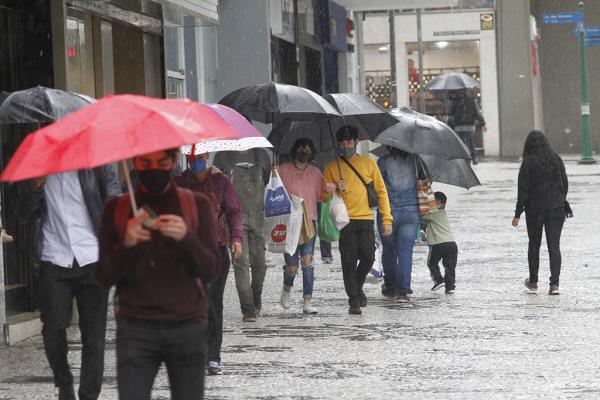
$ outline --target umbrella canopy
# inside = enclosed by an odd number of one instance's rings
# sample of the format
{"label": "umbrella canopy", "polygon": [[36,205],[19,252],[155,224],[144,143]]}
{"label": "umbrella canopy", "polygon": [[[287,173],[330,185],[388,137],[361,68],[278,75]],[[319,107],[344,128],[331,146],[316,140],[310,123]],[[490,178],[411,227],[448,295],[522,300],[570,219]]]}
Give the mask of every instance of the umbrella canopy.
{"label": "umbrella canopy", "polygon": [[190,145],[182,146],[181,151],[184,154],[191,154],[193,148],[195,154],[201,154],[222,151],[243,151],[260,147],[272,147],[271,143],[264,137],[262,133],[253,126],[249,121],[236,111],[226,106],[219,104],[205,104],[214,112],[240,134],[240,138],[231,140],[213,140],[196,143],[195,146]]}
{"label": "umbrella canopy", "polygon": [[434,118],[417,112],[405,107],[398,109],[394,109],[391,113],[399,122],[381,133],[374,141],[381,144],[392,146],[413,154],[437,156],[446,159],[470,159],[469,151],[462,141],[450,127],[442,122]]}
{"label": "umbrella canopy", "polygon": [[458,90],[479,87],[479,82],[466,73],[456,72],[451,72],[442,74],[435,78],[428,84],[427,89],[434,91],[439,91]]}
{"label": "umbrella canopy", "polygon": [[[481,185],[481,184],[470,164],[469,160],[459,159],[447,160],[439,157],[427,155],[419,155],[427,170],[427,174],[431,181],[441,183],[447,184],[468,189],[472,187]],[[378,157],[382,157],[390,153],[386,146],[380,146],[370,152]]]}
{"label": "umbrella canopy", "polygon": [[271,82],[265,84],[245,87],[234,91],[223,98],[219,103],[230,107],[253,120],[265,123],[270,123],[283,120],[306,120],[311,121],[339,115],[336,109],[319,95],[307,89],[292,85]]}
{"label": "umbrella canopy", "polygon": [[62,119],[27,136],[15,153],[0,178],[3,181],[16,181],[65,171],[96,167],[135,156],[206,140],[227,139],[239,138],[240,134],[208,106],[184,99],[167,100],[133,95],[106,96],[94,104],[68,115]]}
{"label": "umbrella canopy", "polygon": [[11,93],[0,103],[0,124],[50,123],[58,120],[73,112],[94,102],[93,98],[80,94],[39,86]]}

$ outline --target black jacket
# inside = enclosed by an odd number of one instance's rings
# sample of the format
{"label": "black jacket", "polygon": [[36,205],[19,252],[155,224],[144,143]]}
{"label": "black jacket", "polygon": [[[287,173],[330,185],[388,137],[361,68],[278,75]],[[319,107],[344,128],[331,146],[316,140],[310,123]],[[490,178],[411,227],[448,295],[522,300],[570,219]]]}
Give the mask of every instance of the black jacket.
{"label": "black jacket", "polygon": [[[34,274],[39,271],[43,239],[42,234],[42,226],[47,216],[47,208],[43,189],[35,189],[30,180],[18,184],[17,220],[21,230],[26,232],[27,240],[26,240],[28,260],[31,270]],[[97,237],[100,229],[100,222],[104,205],[110,198],[120,195],[121,191],[114,168],[110,164],[99,168],[79,170],[78,174],[85,202]]]}
{"label": "black jacket", "polygon": [[453,100],[448,121],[448,125],[454,129],[459,126],[466,126],[474,125],[478,120],[480,125],[486,125],[485,121],[481,112],[475,101],[471,97],[464,95]]}
{"label": "black jacket", "polygon": [[565,206],[568,189],[568,180],[563,161],[558,157],[559,164],[554,168],[548,168],[544,171],[538,166],[532,165],[531,163],[523,162],[520,169],[518,179],[518,199],[516,205],[515,218],[520,218],[521,213],[524,211],[528,214],[535,214],[556,208]]}

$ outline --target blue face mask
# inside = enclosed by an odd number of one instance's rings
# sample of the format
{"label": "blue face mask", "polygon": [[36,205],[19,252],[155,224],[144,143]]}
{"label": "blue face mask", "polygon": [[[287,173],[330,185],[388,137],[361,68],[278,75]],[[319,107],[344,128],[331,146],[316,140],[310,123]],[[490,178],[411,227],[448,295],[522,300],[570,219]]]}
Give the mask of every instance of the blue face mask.
{"label": "blue face mask", "polygon": [[204,159],[196,159],[194,160],[189,162],[190,167],[193,172],[201,172],[205,170],[206,170],[207,166],[208,160]]}

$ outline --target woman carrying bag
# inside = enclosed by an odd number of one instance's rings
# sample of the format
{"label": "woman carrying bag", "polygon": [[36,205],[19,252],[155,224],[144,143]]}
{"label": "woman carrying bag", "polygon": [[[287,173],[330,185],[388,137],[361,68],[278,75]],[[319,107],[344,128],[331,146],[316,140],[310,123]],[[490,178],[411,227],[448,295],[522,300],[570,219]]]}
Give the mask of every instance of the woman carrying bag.
{"label": "woman carrying bag", "polygon": [[525,210],[527,230],[529,239],[528,255],[529,277],[525,281],[526,288],[531,291],[537,291],[538,285],[539,255],[543,229],[545,230],[550,262],[550,272],[549,295],[559,295],[559,280],[561,265],[560,238],[565,218],[573,215],[566,199],[568,188],[568,181],[563,161],[560,157],[552,148],[546,136],[541,131],[533,130],[528,135],[524,145],[523,158],[518,177],[518,199],[516,205],[515,215],[512,221],[514,227],[518,226],[521,214]]}

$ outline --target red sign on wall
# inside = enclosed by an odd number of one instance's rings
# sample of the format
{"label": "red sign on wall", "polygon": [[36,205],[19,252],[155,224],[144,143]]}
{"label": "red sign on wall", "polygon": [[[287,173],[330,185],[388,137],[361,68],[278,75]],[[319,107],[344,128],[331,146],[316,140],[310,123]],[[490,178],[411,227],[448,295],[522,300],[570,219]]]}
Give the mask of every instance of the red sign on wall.
{"label": "red sign on wall", "polygon": [[71,58],[75,58],[77,56],[77,52],[76,48],[68,48],[68,57]]}

